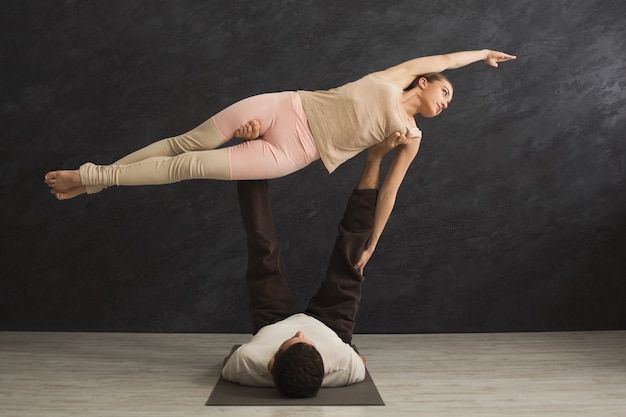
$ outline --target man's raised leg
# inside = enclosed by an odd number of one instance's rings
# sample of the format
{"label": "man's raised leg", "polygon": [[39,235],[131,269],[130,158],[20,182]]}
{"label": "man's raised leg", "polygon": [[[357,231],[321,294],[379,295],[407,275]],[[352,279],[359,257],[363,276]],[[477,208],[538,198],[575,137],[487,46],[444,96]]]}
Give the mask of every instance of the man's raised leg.
{"label": "man's raised leg", "polygon": [[388,151],[400,145],[405,144],[407,139],[401,135],[392,135],[383,142],[368,151],[367,159],[357,185],[350,196],[342,219],[338,227],[339,234],[335,242],[330,258],[326,276],[318,291],[311,299],[305,312],[318,319],[334,330],[345,343],[351,343],[352,335],[361,295],[361,285],[364,277],[354,266],[358,261],[370,236],[374,221],[374,214],[376,205],[380,167],[383,157]]}
{"label": "man's raised leg", "polygon": [[254,334],[264,326],[284,319],[295,313],[295,301],[288,287],[285,268],[274,226],[267,182],[266,180],[237,181],[238,195],[241,215],[247,241],[248,261],[246,276],[249,298],[249,311]]}

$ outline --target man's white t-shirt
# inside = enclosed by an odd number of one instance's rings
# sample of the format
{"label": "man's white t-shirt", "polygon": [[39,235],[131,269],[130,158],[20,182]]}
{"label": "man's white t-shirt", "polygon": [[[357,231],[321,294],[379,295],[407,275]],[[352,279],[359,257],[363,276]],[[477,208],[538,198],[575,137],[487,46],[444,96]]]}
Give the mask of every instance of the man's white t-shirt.
{"label": "man's white t-shirt", "polygon": [[263,327],[252,338],[249,342],[240,346],[232,355],[222,371],[222,375],[225,379],[242,385],[255,386],[274,386],[273,379],[268,369],[267,365],[282,343],[293,336],[299,331],[303,332],[305,337],[314,343],[322,358],[324,365],[325,376],[322,382],[322,387],[332,387],[348,385],[363,381],[365,377],[365,367],[363,361],[349,344],[343,342],[335,332],[320,321],[303,313],[298,313],[278,322]]}

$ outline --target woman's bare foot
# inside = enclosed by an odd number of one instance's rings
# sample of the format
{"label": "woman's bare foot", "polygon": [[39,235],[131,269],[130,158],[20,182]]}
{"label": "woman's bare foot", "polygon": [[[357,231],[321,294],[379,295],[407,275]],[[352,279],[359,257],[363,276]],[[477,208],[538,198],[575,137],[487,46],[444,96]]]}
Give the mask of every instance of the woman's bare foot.
{"label": "woman's bare foot", "polygon": [[53,171],[49,172],[45,175],[44,182],[51,188],[55,191],[61,193],[67,192],[72,189],[81,186],[80,174],[78,170],[61,170],[59,171]]}
{"label": "woman's bare foot", "polygon": [[67,200],[86,193],[86,187],[82,185],[81,186],[75,187],[72,188],[63,192],[60,192],[53,189],[51,190],[51,194],[52,194],[59,200]]}
{"label": "woman's bare foot", "polygon": [[234,136],[240,138],[244,140],[252,140],[256,139],[260,137],[260,123],[256,120],[251,120],[251,121],[243,125],[238,129],[234,132]]}

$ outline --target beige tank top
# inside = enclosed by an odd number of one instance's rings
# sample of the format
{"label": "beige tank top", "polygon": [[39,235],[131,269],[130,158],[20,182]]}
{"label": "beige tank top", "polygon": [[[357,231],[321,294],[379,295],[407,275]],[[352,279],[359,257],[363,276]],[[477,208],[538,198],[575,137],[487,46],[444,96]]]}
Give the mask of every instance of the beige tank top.
{"label": "beige tank top", "polygon": [[341,164],[363,150],[381,142],[396,131],[403,132],[409,138],[422,138],[422,133],[419,129],[407,126],[400,115],[399,96],[402,92],[401,88],[385,80],[370,74],[358,80],[333,89],[316,91],[299,91],[310,128],[324,166],[331,173]]}

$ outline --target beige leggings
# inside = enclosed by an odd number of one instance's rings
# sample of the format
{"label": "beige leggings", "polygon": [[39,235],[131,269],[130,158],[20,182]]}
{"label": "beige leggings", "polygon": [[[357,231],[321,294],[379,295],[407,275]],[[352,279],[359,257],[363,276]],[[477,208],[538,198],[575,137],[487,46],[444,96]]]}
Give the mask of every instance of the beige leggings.
{"label": "beige leggings", "polygon": [[[198,127],[184,134],[155,142],[122,158],[111,165],[96,165],[89,163],[82,165],[79,170],[82,184],[86,186],[88,194],[96,193],[110,185],[120,185],[120,177],[124,177],[123,185],[142,185],[165,184],[195,178],[229,179],[229,167],[228,152],[227,148],[215,149],[226,141],[217,129],[211,118]],[[209,149],[214,149],[210,152],[202,152],[202,161],[199,153],[194,152]],[[132,175],[125,175],[127,171],[132,171]]]}
{"label": "beige leggings", "polygon": [[[156,142],[129,155],[110,165],[95,165],[89,162],[79,168],[81,183],[86,186],[88,194],[97,192],[110,185],[147,185],[168,184],[191,179],[245,180],[254,179],[268,179],[282,177],[303,168],[321,157],[308,126],[308,122],[298,92],[281,92],[257,95],[242,100],[224,109],[196,128],[184,134]],[[237,145],[216,149],[231,138],[236,129],[251,119],[259,121],[261,138],[244,142]]]}

